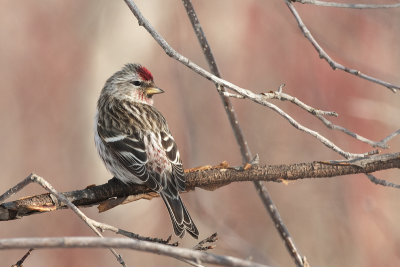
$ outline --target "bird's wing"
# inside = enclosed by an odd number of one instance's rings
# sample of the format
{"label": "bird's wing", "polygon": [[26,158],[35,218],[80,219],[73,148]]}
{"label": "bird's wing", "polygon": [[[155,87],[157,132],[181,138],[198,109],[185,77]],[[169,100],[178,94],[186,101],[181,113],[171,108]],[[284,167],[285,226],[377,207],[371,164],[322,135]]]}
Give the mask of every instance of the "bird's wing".
{"label": "bird's wing", "polygon": [[165,192],[171,196],[177,196],[177,192],[185,191],[185,176],[181,160],[179,150],[178,152],[177,146],[171,134],[167,131],[161,131],[160,135],[161,137],[161,146],[165,152],[167,159],[171,165],[171,173],[167,176],[163,178],[167,180],[162,184],[165,185]]}
{"label": "bird's wing", "polygon": [[136,132],[129,134],[130,135],[122,133],[116,129],[107,129],[98,124],[97,129],[99,135],[103,143],[111,152],[114,157],[120,162],[123,167],[139,179],[154,191],[158,192],[162,191],[171,197],[176,197],[179,191],[184,191],[185,187],[185,179],[182,165],[175,141],[169,132],[163,130],[160,134],[160,138],[158,146],[163,150],[168,161],[171,165],[171,172],[165,171],[161,173],[148,167],[148,161],[147,148],[145,146],[144,138],[151,138],[143,136]]}
{"label": "bird's wing", "polygon": [[135,132],[129,135],[122,133],[116,129],[107,129],[98,123],[97,130],[99,135],[103,143],[109,150],[114,157],[119,161],[123,168],[127,170],[153,190],[158,192],[162,189],[161,185],[149,171],[147,167],[148,159],[145,144],[139,133]]}

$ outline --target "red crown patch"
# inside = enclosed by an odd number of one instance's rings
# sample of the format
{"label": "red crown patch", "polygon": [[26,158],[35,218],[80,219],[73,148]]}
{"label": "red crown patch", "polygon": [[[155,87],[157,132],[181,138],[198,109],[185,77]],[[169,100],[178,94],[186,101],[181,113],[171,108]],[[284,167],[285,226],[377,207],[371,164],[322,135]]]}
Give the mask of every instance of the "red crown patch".
{"label": "red crown patch", "polygon": [[138,70],[138,73],[141,78],[145,81],[152,81],[153,79],[153,77],[150,71],[144,67],[141,66]]}

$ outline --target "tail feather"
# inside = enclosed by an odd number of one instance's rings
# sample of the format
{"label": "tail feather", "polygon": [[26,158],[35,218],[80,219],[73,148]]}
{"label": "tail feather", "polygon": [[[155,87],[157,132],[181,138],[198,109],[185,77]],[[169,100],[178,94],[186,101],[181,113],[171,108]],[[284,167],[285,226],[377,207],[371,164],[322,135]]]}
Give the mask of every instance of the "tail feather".
{"label": "tail feather", "polygon": [[197,239],[199,234],[198,230],[191,218],[182,201],[179,195],[176,197],[170,197],[162,193],[160,194],[166,205],[172,222],[175,234],[181,238],[185,235],[185,230],[192,236]]}

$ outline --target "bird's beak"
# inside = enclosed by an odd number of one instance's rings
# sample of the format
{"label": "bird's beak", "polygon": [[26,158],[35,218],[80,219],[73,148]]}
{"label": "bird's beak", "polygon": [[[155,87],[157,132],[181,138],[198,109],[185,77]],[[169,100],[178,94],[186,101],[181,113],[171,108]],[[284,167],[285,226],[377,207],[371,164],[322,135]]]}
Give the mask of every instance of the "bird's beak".
{"label": "bird's beak", "polygon": [[165,93],[164,92],[162,89],[155,87],[149,87],[145,89],[145,94],[150,97],[151,96],[155,94]]}

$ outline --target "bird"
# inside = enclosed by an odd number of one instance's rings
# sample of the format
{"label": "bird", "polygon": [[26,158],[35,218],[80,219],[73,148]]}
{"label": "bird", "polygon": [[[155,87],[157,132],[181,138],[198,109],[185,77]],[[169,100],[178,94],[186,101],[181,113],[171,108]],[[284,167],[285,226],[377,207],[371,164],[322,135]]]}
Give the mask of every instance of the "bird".
{"label": "bird", "polygon": [[97,150],[106,167],[114,177],[126,184],[143,184],[159,194],[167,207],[175,234],[181,239],[187,232],[197,240],[199,232],[181,199],[179,193],[185,191],[185,175],[180,155],[175,141],[170,131],[166,120],[160,111],[153,106],[153,96],[165,92],[155,85],[153,76],[149,70],[142,65],[129,63],[120,70],[114,73],[106,82],[101,91],[97,104],[97,110],[95,118],[94,137]]}

